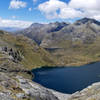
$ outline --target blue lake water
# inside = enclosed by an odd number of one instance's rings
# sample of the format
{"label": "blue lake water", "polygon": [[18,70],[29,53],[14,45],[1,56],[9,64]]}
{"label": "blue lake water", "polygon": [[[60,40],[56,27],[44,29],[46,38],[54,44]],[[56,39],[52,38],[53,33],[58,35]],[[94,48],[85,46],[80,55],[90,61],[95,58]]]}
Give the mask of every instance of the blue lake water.
{"label": "blue lake water", "polygon": [[33,72],[35,76],[33,80],[34,81],[41,84],[42,85],[48,88],[56,90],[63,93],[73,93],[77,91],[79,91],[85,88],[95,82],[96,82],[100,81],[100,62],[97,62],[97,63],[86,65],[79,67],[61,67],[57,68],[59,67],[51,68],[53,67],[47,68],[40,68],[32,70],[32,72]]}

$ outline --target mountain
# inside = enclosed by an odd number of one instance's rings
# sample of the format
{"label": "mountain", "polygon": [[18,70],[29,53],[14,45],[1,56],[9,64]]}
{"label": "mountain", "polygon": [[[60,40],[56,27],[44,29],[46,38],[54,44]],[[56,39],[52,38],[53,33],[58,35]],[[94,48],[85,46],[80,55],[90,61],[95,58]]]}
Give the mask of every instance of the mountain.
{"label": "mountain", "polygon": [[63,23],[56,22],[54,23],[47,24],[43,24],[35,23],[30,26],[30,27],[20,31],[17,31],[16,34],[22,34],[34,40],[35,40],[36,43],[41,44],[42,40],[44,39],[46,35],[50,34],[51,32],[55,32],[61,30],[63,27],[69,25],[67,23],[61,22]]}
{"label": "mountain", "polygon": [[84,19],[79,20],[74,23],[64,27],[64,28],[56,32],[54,32],[50,34],[46,37],[45,37],[41,43],[41,46],[46,47],[59,47],[59,41],[61,44],[61,41],[66,40],[72,41],[72,42],[80,40],[81,42],[82,40],[82,42],[87,44],[92,42],[94,41],[96,37],[100,35],[100,22],[96,21],[97,20],[86,18],[82,18]]}
{"label": "mountain", "polygon": [[[19,31],[15,32],[18,34],[22,34],[34,40],[35,42],[43,47],[58,47],[57,43],[55,42],[59,42],[61,40],[73,40],[71,41],[77,40],[81,40],[85,43],[86,42],[90,42],[94,39],[95,39],[98,34],[99,36],[100,26],[100,22],[99,22],[94,19],[86,18],[82,18],[84,19],[81,19],[72,24],[67,23],[63,22],[59,23],[61,22],[50,23],[48,24],[42,24],[36,23],[32,24],[29,28]],[[91,38],[91,41],[87,41],[87,40]]]}
{"label": "mountain", "polygon": [[39,24],[37,23],[33,24],[28,28],[17,33],[22,34],[23,34],[26,36],[27,36],[32,39],[39,45],[43,48],[44,48],[51,53],[50,54],[54,56],[60,64],[61,65],[65,66],[66,65],[72,65],[77,66],[93,62],[100,61],[100,48],[99,44],[100,40],[100,22],[94,19],[87,18],[83,18],[71,24],[68,24],[64,22],[60,23],[56,22],[57,23],[43,24]]}
{"label": "mountain", "polygon": [[84,18],[82,19],[81,19],[75,22],[76,25],[86,24],[88,22],[93,23],[99,25],[100,25],[100,22],[96,21],[98,20],[88,18]]}

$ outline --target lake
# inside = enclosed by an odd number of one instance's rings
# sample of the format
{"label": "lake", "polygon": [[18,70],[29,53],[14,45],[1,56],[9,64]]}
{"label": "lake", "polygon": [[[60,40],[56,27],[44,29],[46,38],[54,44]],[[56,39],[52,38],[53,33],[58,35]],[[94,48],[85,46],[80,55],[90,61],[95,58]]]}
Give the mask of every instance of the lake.
{"label": "lake", "polygon": [[47,68],[40,68],[32,70],[32,72],[33,72],[35,76],[33,80],[34,81],[48,88],[56,90],[63,93],[69,93],[69,94],[73,93],[77,91],[79,91],[85,88],[95,82],[96,82],[100,81],[100,62],[96,62],[98,63],[90,64],[78,67],[57,67],[51,68],[53,67]]}

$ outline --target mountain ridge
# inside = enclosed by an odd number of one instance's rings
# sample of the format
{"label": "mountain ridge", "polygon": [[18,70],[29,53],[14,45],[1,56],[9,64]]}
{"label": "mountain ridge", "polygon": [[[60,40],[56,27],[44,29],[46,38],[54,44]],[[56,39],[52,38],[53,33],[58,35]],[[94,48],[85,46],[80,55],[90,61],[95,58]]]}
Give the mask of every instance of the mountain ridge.
{"label": "mountain ridge", "polygon": [[[63,36],[63,32],[64,33],[71,35],[70,34],[69,32],[73,31],[75,35],[75,33],[73,29],[78,28],[79,28],[80,25],[80,30],[84,28],[83,27],[86,29],[89,29],[92,28],[90,29],[94,31],[98,30],[96,29],[95,28],[99,28],[100,22],[94,19],[87,18],[83,18],[83,19],[78,20],[75,22],[71,24],[66,22],[57,22],[46,24],[33,23],[30,27],[25,29],[21,31],[16,32],[16,33],[21,34],[23,34],[28,37],[34,40],[35,40],[36,43],[40,45],[41,45],[42,41],[49,37],[57,32],[63,31],[62,32],[61,36],[62,34]],[[57,38],[61,38],[60,36]],[[66,30],[63,29],[65,28]],[[77,29],[76,32],[77,34]],[[92,27],[96,27],[94,28]],[[89,27],[90,25],[90,28]]]}
{"label": "mountain ridge", "polygon": [[15,32],[17,34],[22,34],[34,40],[35,40],[36,43],[40,45],[41,42],[45,36],[52,32],[58,31],[63,28],[63,27],[69,25],[67,23],[61,22],[63,23],[56,22],[54,23],[44,24],[34,23],[28,28],[25,29],[21,31]]}

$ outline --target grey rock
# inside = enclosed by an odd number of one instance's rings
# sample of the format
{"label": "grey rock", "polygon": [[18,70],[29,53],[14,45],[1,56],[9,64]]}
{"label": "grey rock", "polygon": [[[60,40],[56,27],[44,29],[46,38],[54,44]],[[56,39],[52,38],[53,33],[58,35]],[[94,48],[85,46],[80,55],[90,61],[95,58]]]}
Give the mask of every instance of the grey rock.
{"label": "grey rock", "polygon": [[20,99],[26,98],[25,94],[23,93],[18,93],[17,92],[16,97]]}
{"label": "grey rock", "polygon": [[[17,76],[18,79],[20,83],[19,85],[20,85],[20,88],[22,88],[23,91],[25,92],[28,96],[30,96],[30,97],[38,98],[38,99],[42,99],[42,100],[59,100],[55,95],[53,95],[53,93],[47,89],[34,82],[32,82],[28,80],[25,81],[25,79],[19,76]],[[25,81],[23,85],[23,81]],[[24,80],[22,81],[22,80]]]}
{"label": "grey rock", "polygon": [[0,100],[14,100],[11,96],[3,93],[0,93]]}

